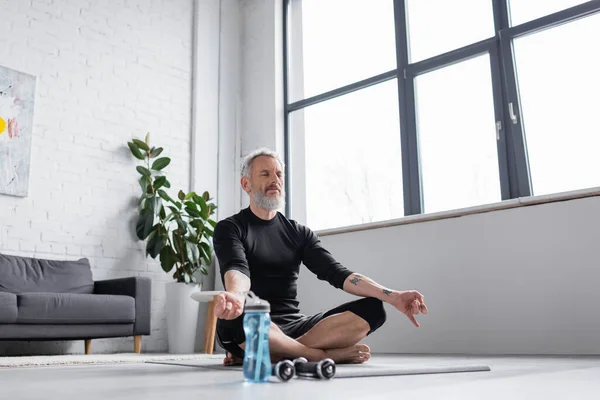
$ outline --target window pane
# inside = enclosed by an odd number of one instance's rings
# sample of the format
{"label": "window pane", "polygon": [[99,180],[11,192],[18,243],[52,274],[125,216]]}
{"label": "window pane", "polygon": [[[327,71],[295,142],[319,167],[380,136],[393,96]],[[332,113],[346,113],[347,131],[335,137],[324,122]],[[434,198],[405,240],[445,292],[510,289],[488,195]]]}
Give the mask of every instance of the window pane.
{"label": "window pane", "polygon": [[523,0],[509,0],[511,25],[514,26],[566,9],[586,2],[588,0],[545,0],[541,1]]}
{"label": "window pane", "polygon": [[514,47],[524,128],[534,194],[547,194],[596,186],[600,185],[600,130],[597,118],[600,111],[600,52],[596,51],[600,43],[600,14],[592,16],[515,40]]}
{"label": "window pane", "polygon": [[416,77],[418,136],[425,213],[434,212],[494,202],[501,200],[491,76],[488,54]]}
{"label": "window pane", "polygon": [[410,61],[415,62],[453,50],[493,36],[495,35],[492,2],[491,0],[407,0],[407,13],[409,36]]}
{"label": "window pane", "polygon": [[403,217],[402,173],[398,107],[397,81],[395,79],[291,113],[293,118],[301,118],[304,113],[305,134],[306,209],[307,225],[313,229],[326,229]]}
{"label": "window pane", "polygon": [[[300,7],[294,6],[292,10],[301,10],[304,88],[304,93],[289,93],[293,102],[392,70],[396,68],[395,35],[393,0],[301,0]],[[292,69],[295,60],[292,47]],[[292,18],[293,23],[300,19]]]}

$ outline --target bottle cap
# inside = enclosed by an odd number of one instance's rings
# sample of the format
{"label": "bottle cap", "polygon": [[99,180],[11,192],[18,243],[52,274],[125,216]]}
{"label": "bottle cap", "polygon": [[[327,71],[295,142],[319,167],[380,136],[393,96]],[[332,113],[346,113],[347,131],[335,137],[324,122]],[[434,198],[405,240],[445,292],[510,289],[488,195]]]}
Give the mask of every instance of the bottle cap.
{"label": "bottle cap", "polygon": [[245,311],[254,312],[258,311],[259,312],[270,312],[270,303],[265,300],[261,299],[257,296],[250,290],[246,295]]}

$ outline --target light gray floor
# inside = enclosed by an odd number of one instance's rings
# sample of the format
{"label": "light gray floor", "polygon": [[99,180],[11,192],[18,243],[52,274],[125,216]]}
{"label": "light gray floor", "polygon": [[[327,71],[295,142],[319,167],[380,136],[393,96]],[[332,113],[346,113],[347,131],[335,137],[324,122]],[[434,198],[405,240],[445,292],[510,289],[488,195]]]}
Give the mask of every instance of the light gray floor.
{"label": "light gray floor", "polygon": [[67,399],[74,398],[115,400],[120,399],[168,400],[183,399],[295,399],[310,400],[330,398],[347,400],[356,399],[484,399],[488,400],[545,399],[600,399],[600,357],[506,357],[398,356],[375,355],[371,361],[375,363],[387,363],[425,365],[446,365],[454,363],[487,364],[492,368],[491,372],[345,379],[318,381],[295,379],[286,383],[249,384],[244,382],[240,373],[229,371],[216,371],[198,368],[152,364],[107,365],[5,369],[0,370],[0,395],[2,399]]}

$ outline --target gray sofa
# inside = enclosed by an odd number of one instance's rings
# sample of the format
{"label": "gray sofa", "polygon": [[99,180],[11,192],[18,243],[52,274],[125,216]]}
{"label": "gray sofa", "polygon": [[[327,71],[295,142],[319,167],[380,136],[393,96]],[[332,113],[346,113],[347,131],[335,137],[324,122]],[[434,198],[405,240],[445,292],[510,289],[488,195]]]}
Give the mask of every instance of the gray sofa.
{"label": "gray sofa", "polygon": [[141,336],[150,334],[151,283],[149,278],[135,277],[98,281],[93,280],[89,260],[85,258],[74,261],[61,261],[40,259],[0,254],[0,340],[85,340],[85,352],[89,355],[91,339],[96,338],[123,337],[134,336],[134,352],[141,352]]}

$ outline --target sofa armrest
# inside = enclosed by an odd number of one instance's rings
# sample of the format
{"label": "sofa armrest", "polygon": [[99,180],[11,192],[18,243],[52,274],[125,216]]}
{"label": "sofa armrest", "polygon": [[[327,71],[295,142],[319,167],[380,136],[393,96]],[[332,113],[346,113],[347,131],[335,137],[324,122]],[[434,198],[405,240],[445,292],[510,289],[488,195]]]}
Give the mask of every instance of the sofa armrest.
{"label": "sofa armrest", "polygon": [[124,278],[96,281],[94,283],[94,294],[124,295],[133,297],[135,300],[135,312],[134,335],[149,335],[151,328],[151,279],[144,277],[128,277]]}

